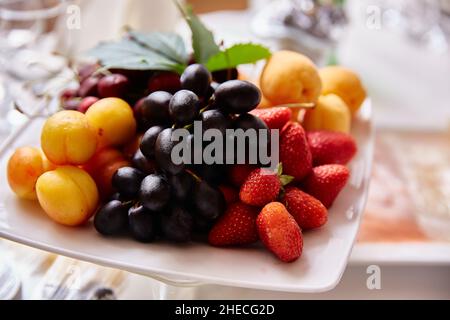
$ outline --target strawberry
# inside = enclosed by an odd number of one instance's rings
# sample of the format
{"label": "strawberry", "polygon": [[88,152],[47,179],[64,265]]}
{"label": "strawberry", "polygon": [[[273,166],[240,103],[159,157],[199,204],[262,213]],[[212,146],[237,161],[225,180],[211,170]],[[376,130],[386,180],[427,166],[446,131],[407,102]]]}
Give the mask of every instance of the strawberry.
{"label": "strawberry", "polygon": [[305,177],[312,170],[312,156],[307,141],[305,132],[302,126],[298,123],[290,122],[283,129],[281,134],[279,151],[280,159],[283,165],[285,173],[293,177],[298,181]]}
{"label": "strawberry", "polygon": [[287,209],[294,218],[302,230],[318,228],[322,226],[327,222],[328,216],[327,210],[321,202],[308,194],[295,187],[288,187],[285,192],[284,201]]}
{"label": "strawberry", "polygon": [[266,205],[259,214],[256,220],[257,231],[262,242],[266,248],[277,256],[281,260],[285,262],[290,262],[295,260],[301,256],[303,247],[303,240],[301,230],[293,217],[289,213],[283,204],[277,202],[273,202]]}
{"label": "strawberry", "polygon": [[248,176],[255,168],[254,166],[245,164],[236,164],[232,166],[231,166],[229,170],[229,179],[231,184],[236,187],[240,187],[244,183]]}
{"label": "strawberry", "polygon": [[353,158],[357,151],[356,143],[352,136],[346,133],[340,132],[320,130],[321,131],[315,131],[307,132],[307,137],[313,159],[314,166],[318,166],[326,164],[340,164],[345,165]]}
{"label": "strawberry", "polygon": [[350,174],[348,169],[345,166],[336,164],[331,164],[329,165],[324,165],[314,168],[311,174],[307,177],[303,183],[304,189],[307,193],[319,200],[326,208],[330,208],[337,196],[347,183]]}
{"label": "strawberry", "polygon": [[252,114],[264,121],[267,126],[271,129],[282,129],[287,122],[291,119],[292,113],[291,109],[287,107],[271,107],[273,108],[256,109],[250,112]]}
{"label": "strawberry", "polygon": [[211,245],[217,246],[238,245],[249,244],[258,241],[258,236],[256,228],[256,218],[258,215],[258,209],[252,207],[240,202],[236,202],[236,203],[229,205],[224,215],[220,217],[209,233],[208,240]]}
{"label": "strawberry", "polygon": [[249,205],[258,206],[263,206],[268,203],[273,201],[277,198],[282,186],[278,176],[274,173],[266,169],[259,168],[251,172],[244,183],[241,187],[240,192],[240,200],[245,203]]}
{"label": "strawberry", "polygon": [[243,185],[241,187],[239,196],[241,201],[249,205],[262,207],[268,203],[276,200],[282,189],[282,186],[287,184],[292,181],[292,177],[281,175],[282,167],[280,163],[277,169],[277,173],[271,171],[267,169],[261,168],[256,169],[250,173]]}
{"label": "strawberry", "polygon": [[224,185],[220,185],[219,188],[224,196],[225,200],[226,203],[229,204],[233,203],[239,200],[239,195],[238,191],[231,187]]}

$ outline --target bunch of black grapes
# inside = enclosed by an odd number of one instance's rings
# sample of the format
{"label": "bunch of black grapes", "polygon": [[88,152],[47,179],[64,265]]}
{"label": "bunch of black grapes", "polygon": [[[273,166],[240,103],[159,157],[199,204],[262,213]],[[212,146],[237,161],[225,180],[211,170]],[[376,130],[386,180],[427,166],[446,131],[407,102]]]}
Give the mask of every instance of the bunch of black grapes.
{"label": "bunch of black grapes", "polygon": [[176,164],[172,162],[171,155],[172,149],[179,143],[171,140],[173,131],[178,128],[185,128],[191,131],[186,141],[190,142],[192,157],[196,153],[202,155],[203,149],[207,144],[202,141],[200,150],[196,150],[192,128],[193,121],[202,121],[203,131],[214,127],[224,134],[226,129],[268,129],[262,120],[248,113],[259,104],[261,97],[259,89],[249,82],[238,80],[230,80],[219,84],[212,81],[212,75],[202,64],[192,64],[186,68],[180,79],[181,89],[173,94],[163,91],[155,91],[142,100],[141,110],[142,122],[147,124],[139,148],[132,160],[133,167],[125,167],[118,170],[113,177],[112,183],[117,192],[96,214],[94,224],[97,231],[104,235],[115,235],[127,232],[139,241],[149,242],[159,238],[177,242],[185,242],[190,241],[194,233],[206,234],[215,222],[224,212],[226,208],[225,199],[218,186],[225,181],[227,168],[225,164]]}

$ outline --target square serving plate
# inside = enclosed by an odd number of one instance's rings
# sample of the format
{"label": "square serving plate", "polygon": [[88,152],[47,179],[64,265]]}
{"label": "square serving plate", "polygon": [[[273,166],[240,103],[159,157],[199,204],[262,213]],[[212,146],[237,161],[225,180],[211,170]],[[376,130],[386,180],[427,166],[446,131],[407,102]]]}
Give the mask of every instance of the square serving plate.
{"label": "square serving plate", "polygon": [[78,228],[65,227],[52,222],[41,209],[37,202],[19,200],[9,188],[6,177],[6,167],[8,159],[18,146],[33,145],[38,146],[43,119],[30,120],[5,141],[0,149],[0,237],[44,250],[106,266],[117,268],[152,277],[176,285],[216,284],[248,288],[293,292],[320,292],[333,289],[338,283],[346,267],[357,233],[367,198],[374,144],[374,135],[372,122],[370,101],[366,100],[353,125],[352,132],[357,141],[359,150],[355,158],[350,165],[351,177],[349,182],[329,211],[329,221],[326,226],[318,230],[304,232],[304,249],[302,257],[293,263],[282,263],[260,245],[243,248],[215,248],[203,243],[193,243],[185,245],[177,245],[161,242],[142,244],[126,238],[105,238],[98,234],[90,223],[84,227]]}

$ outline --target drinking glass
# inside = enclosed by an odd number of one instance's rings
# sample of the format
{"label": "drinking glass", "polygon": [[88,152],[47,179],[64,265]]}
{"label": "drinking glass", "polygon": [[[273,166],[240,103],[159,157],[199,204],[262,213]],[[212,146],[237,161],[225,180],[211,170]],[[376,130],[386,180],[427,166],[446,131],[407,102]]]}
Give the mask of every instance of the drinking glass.
{"label": "drinking glass", "polygon": [[450,132],[428,133],[421,132],[417,133],[410,133],[391,138],[392,149],[397,160],[400,165],[401,173],[411,197],[415,210],[415,217],[418,224],[424,232],[431,238],[446,241],[450,241],[450,148],[448,144],[450,137]]}
{"label": "drinking glass", "polygon": [[321,65],[333,63],[334,57],[334,50],[338,41],[341,37],[348,24],[348,20],[343,0],[273,0],[263,5],[256,1],[252,4],[259,8],[252,22],[252,29],[255,34],[260,37],[274,42],[273,46],[279,49],[289,49],[299,51],[311,58],[316,64]]}
{"label": "drinking glass", "polygon": [[68,1],[60,0],[0,0],[0,106],[0,136],[5,137],[9,132],[12,126],[18,121],[17,114],[11,113],[13,102],[26,96],[26,92],[35,93],[47,81],[58,74],[65,66],[67,62],[63,56],[54,53],[61,48],[61,35],[62,21]]}

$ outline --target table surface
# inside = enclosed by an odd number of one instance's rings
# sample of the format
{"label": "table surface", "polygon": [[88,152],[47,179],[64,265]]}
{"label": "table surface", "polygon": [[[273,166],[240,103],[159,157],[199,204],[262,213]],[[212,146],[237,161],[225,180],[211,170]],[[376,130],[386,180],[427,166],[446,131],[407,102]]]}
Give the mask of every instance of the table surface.
{"label": "table surface", "polygon": [[[62,257],[19,245],[7,242],[6,246],[8,261],[12,264],[22,283],[21,291],[15,299],[42,299],[44,295],[44,289],[50,285],[57,285],[59,279],[68,274],[72,274],[74,270],[80,270],[82,278],[95,278],[97,281],[100,274],[104,280],[102,286],[114,289],[117,299],[287,299],[450,299],[450,268],[446,266],[395,266],[366,264],[368,265],[349,265],[341,281],[335,289],[325,293],[307,294],[275,292],[208,285],[191,288],[184,288],[167,286],[153,279],[138,275],[99,266]],[[377,285],[373,285],[374,269],[377,273]]]}

